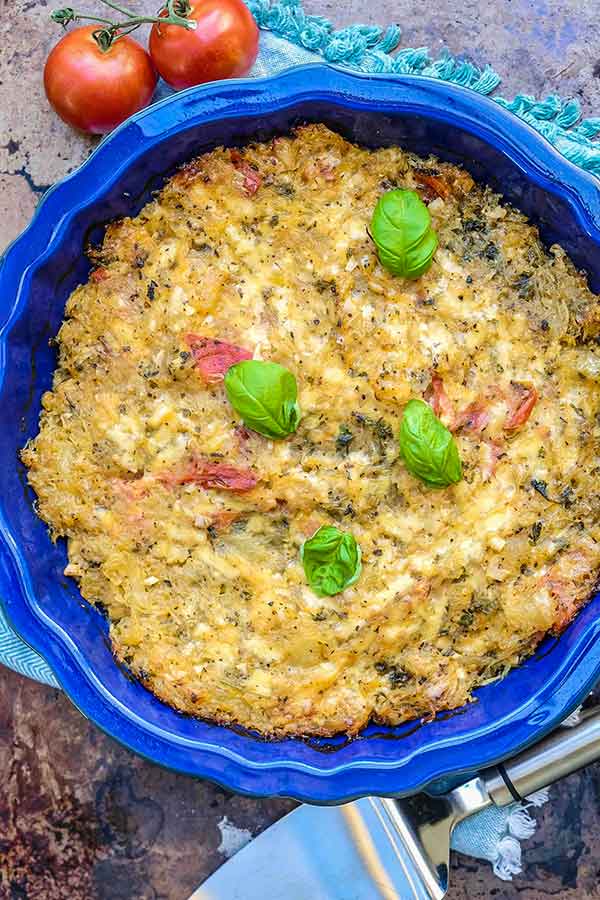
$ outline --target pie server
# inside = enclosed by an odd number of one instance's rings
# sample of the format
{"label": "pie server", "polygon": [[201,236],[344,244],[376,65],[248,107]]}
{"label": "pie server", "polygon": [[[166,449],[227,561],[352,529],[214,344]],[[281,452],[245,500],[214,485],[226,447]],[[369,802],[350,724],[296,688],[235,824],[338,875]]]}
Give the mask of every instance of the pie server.
{"label": "pie server", "polygon": [[450,836],[457,822],[493,804],[502,806],[526,796],[600,758],[600,709],[593,709],[573,729],[561,729],[503,764],[485,770],[473,779],[444,795],[432,796],[423,793],[400,800],[370,797],[335,807],[301,806],[264,831],[205,881],[188,900],[440,900],[448,889]]}

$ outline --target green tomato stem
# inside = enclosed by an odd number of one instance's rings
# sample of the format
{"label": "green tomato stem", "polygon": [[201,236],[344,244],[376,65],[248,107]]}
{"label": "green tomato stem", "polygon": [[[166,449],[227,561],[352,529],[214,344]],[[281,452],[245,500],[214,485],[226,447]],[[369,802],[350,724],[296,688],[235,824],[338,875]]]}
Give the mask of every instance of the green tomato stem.
{"label": "green tomato stem", "polygon": [[86,20],[108,25],[108,26],[112,26],[113,24],[111,20],[99,17],[87,15],[76,13],[76,20]]}
{"label": "green tomato stem", "polygon": [[[109,19],[84,13],[69,7],[53,11],[51,15],[51,19],[64,27],[75,21],[93,21],[105,26],[94,31],[93,36],[101,52],[107,52],[115,42],[131,33],[143,24],[172,24],[191,30],[197,29],[197,22],[178,13],[175,8],[176,0],[168,0],[166,8],[167,16],[137,16],[130,11],[109,0],[100,0],[106,5],[127,17],[124,21],[116,22]],[[183,9],[189,9],[189,3],[183,0]]]}
{"label": "green tomato stem", "polygon": [[[191,20],[187,17],[191,9],[189,0],[167,0],[167,4],[166,8],[168,13],[168,17],[164,17],[161,21],[169,21],[174,24],[179,24],[189,29],[194,29],[198,26],[195,20]],[[182,11],[180,12],[176,9],[178,2]]]}
{"label": "green tomato stem", "polygon": [[142,23],[138,23],[133,25],[129,26],[124,29],[120,28],[118,33],[113,36],[112,43],[113,44],[117,42],[121,39],[129,35],[139,28]]}
{"label": "green tomato stem", "polygon": [[115,40],[115,36],[112,26],[105,28],[98,28],[92,32],[92,36],[101,52],[105,53],[109,51]]}
{"label": "green tomato stem", "polygon": [[52,20],[64,26],[64,27],[72,21],[79,20],[86,20],[108,25],[112,26],[113,22],[108,19],[69,9],[68,11],[62,9],[60,10],[56,10],[51,13]]}
{"label": "green tomato stem", "polygon": [[197,24],[195,21],[191,20],[182,19],[176,16],[174,17],[168,16],[164,17],[148,16],[137,16],[122,22],[114,23],[112,27],[116,29],[126,28],[132,25],[138,26],[144,24],[172,24],[179,25],[187,29],[192,30],[196,28]]}

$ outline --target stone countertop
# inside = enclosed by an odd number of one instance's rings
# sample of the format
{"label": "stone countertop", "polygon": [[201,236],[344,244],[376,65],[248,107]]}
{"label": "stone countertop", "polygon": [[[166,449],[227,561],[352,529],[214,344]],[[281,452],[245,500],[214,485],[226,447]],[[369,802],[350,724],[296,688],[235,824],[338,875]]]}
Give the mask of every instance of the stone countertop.
{"label": "stone countertop", "polygon": [[[0,768],[4,774],[0,794],[0,900],[185,900],[198,883],[220,865],[237,844],[260,831],[294,806],[286,800],[252,800],[163,770],[131,754],[88,723],[59,691],[31,682],[5,669],[0,672]],[[519,92],[578,96],[585,111],[600,114],[600,21],[594,0],[500,0],[486,5],[475,0],[442,0],[428,7],[403,0],[346,0],[305,0],[306,10],[326,15],[339,25],[360,21],[381,24],[397,21],[403,26],[403,45],[466,53],[478,64],[490,63],[504,76],[503,91],[507,97]],[[96,142],[70,130],[48,110],[41,85],[42,62],[59,33],[48,22],[49,0],[0,0],[0,250],[25,226],[43,190],[82,161]],[[540,828],[525,845],[525,873],[509,884],[493,877],[489,865],[454,855],[450,900],[538,900],[550,896],[564,900],[599,898],[600,852],[600,767],[591,767],[553,788],[552,802],[536,813]],[[143,0],[132,2],[138,9],[149,8]]]}

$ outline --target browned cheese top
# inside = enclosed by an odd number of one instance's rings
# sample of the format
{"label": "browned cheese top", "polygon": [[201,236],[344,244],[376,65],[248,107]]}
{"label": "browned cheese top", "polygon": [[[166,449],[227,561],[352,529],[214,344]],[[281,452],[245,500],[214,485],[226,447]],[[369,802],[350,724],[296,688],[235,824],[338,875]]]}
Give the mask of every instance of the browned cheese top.
{"label": "browned cheese top", "polygon": [[[164,701],[186,712],[275,734],[354,733],[371,718],[388,724],[462,705],[476,686],[500,676],[530,653],[547,631],[560,632],[592,591],[600,566],[598,473],[600,364],[597,299],[559,247],[545,249],[526,218],[458,168],[393,147],[373,151],[354,146],[321,125],[241,150],[218,149],[187,164],[137,216],[110,225],[89,281],[72,292],[58,337],[59,361],[52,390],[44,396],[39,435],[23,452],[42,515],[54,535],[68,537],[69,574],[77,579],[84,597],[107,608],[115,652]],[[190,349],[198,339],[218,340],[285,366],[296,375],[303,418],[295,434],[275,442],[242,427],[218,377],[208,376]],[[391,187],[415,188],[428,205],[440,243],[429,272],[414,282],[383,270],[366,230],[378,197]],[[459,484],[433,491],[409,473],[399,455],[398,430],[404,406],[411,397],[428,400],[456,439],[465,473]],[[318,597],[308,585],[298,552],[304,540],[324,523],[352,533],[362,548],[363,570],[359,581],[334,597]]]}

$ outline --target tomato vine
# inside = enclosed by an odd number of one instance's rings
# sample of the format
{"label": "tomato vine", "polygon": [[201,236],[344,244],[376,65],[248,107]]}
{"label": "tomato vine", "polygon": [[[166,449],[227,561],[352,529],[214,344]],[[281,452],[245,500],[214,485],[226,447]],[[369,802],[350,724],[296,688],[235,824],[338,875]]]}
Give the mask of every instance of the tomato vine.
{"label": "tomato vine", "polygon": [[96,22],[101,26],[93,32],[94,39],[103,52],[107,52],[115,42],[130,34],[144,24],[178,25],[188,30],[193,30],[197,28],[197,22],[189,16],[191,9],[189,0],[168,0],[156,16],[137,15],[130,10],[110,0],[100,0],[103,4],[118,13],[125,18],[117,21],[77,10],[71,7],[66,7],[55,10],[51,13],[51,20],[65,28],[73,22],[82,21]]}

